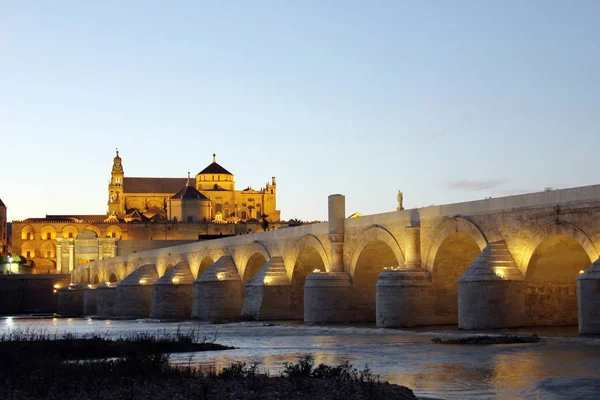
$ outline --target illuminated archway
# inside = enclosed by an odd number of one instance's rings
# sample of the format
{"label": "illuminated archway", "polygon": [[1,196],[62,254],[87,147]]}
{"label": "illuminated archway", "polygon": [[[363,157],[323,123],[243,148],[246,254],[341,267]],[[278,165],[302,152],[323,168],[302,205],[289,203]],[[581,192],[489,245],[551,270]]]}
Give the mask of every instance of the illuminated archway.
{"label": "illuminated archway", "polygon": [[203,273],[212,265],[214,264],[214,260],[209,256],[205,256],[200,263],[197,276],[199,277]]}
{"label": "illuminated archway", "polygon": [[317,239],[311,236],[305,236],[298,242],[297,249],[297,253],[291,280],[291,290],[290,309],[292,318],[303,319],[304,313],[304,286],[307,276],[317,270],[324,272],[329,268],[329,263],[322,245]]}
{"label": "illuminated archway", "polygon": [[387,267],[392,267],[403,266],[404,262],[404,256],[400,247],[394,236],[386,229],[378,225],[374,225],[363,232],[358,240],[350,263],[349,270],[350,274],[354,279],[359,258],[362,254],[365,248],[375,242],[380,242],[385,244],[389,250],[391,250],[394,255],[393,259],[389,259],[390,264],[384,265]]}
{"label": "illuminated archway", "polygon": [[117,275],[115,273],[111,273],[109,277],[109,278],[108,282],[113,283],[117,282],[118,280]]}
{"label": "illuminated archway", "polygon": [[106,236],[109,237],[119,239],[121,239],[122,235],[122,228],[116,225],[110,225],[106,230]]}
{"label": "illuminated archway", "polygon": [[574,325],[578,323],[576,277],[590,266],[592,262],[587,251],[577,239],[563,234],[553,234],[545,237],[538,245],[530,257],[525,278],[526,284],[526,321],[529,325],[538,326],[561,325]]}
{"label": "illuminated archway", "polygon": [[41,246],[40,249],[40,257],[47,259],[52,259],[56,258],[56,249],[55,245],[51,242],[49,241],[44,241]]}
{"label": "illuminated archway", "polygon": [[51,225],[47,225],[43,227],[42,228],[40,232],[42,241],[43,240],[55,240],[56,238],[56,234],[57,232],[55,227]]}
{"label": "illuminated archway", "polygon": [[438,247],[436,252],[433,256],[432,263],[432,288],[434,296],[434,300],[432,322],[436,324],[453,324],[458,323],[458,288],[457,281],[463,274],[483,249],[470,232],[462,231],[456,231],[446,235]]}
{"label": "illuminated archway", "polygon": [[79,232],[79,231],[76,226],[70,225],[66,225],[68,226],[63,227],[62,232],[63,238],[67,239],[70,238],[76,238]]}
{"label": "illuminated archway", "polygon": [[97,226],[93,225],[89,225],[85,227],[85,230],[90,230],[96,233],[97,237],[101,237],[101,232],[99,228]]}
{"label": "illuminated archway", "polygon": [[245,285],[249,280],[267,263],[267,259],[265,257],[262,253],[254,253],[249,258],[244,269],[243,279],[242,280]]}
{"label": "illuminated archway", "polygon": [[356,320],[363,321],[376,321],[376,286],[379,275],[386,267],[402,265],[402,261],[398,260],[397,256],[388,243],[381,240],[372,240],[362,248],[362,250],[358,256],[353,271],[354,303],[356,310]]}
{"label": "illuminated archway", "polygon": [[422,266],[432,272],[434,267],[434,262],[440,247],[448,236],[458,232],[462,232],[466,233],[474,240],[481,252],[487,245],[488,240],[481,230],[472,222],[464,218],[459,217],[446,220],[437,230],[429,246],[426,257]]}
{"label": "illuminated archway", "polygon": [[32,259],[36,257],[36,254],[34,245],[30,242],[24,242],[21,246],[21,255],[28,259]]}
{"label": "illuminated archway", "polygon": [[24,240],[34,240],[35,238],[35,233],[34,228],[30,225],[25,225],[21,230],[21,239]]}

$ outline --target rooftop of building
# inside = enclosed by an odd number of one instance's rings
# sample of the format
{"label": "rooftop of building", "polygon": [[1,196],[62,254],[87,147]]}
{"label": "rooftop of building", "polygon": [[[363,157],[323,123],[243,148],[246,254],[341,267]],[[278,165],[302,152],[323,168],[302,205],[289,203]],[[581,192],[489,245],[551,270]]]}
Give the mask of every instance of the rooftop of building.
{"label": "rooftop of building", "polygon": [[219,164],[216,161],[216,154],[213,154],[213,162],[210,164],[208,166],[198,173],[198,175],[205,174],[217,174],[234,175],[231,173]]}

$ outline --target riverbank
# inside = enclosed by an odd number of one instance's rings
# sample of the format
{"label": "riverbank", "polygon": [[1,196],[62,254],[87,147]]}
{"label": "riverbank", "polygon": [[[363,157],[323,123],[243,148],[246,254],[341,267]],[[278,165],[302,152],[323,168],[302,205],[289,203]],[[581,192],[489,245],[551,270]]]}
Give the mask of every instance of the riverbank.
{"label": "riverbank", "polygon": [[172,353],[169,361],[172,365],[222,369],[236,362],[259,363],[260,372],[268,370],[271,375],[281,375],[285,363],[295,363],[301,355],[309,353],[314,355],[316,364],[337,365],[345,360],[362,369],[366,363],[381,380],[411,388],[418,398],[435,398],[469,400],[485,398],[550,398],[554,399],[595,398],[600,390],[600,337],[577,336],[577,326],[510,330],[502,333],[530,334],[537,331],[543,342],[526,344],[480,345],[468,346],[435,344],[430,341],[435,337],[447,338],[473,335],[473,332],[460,331],[453,327],[430,327],[407,330],[379,329],[372,325],[305,325],[292,321],[266,324],[252,321],[226,324],[206,324],[195,321],[173,322],[158,322],[146,319],[127,321],[96,320],[85,318],[30,319],[0,319],[0,333],[26,329],[45,330],[52,333],[72,332],[79,335],[93,333],[115,338],[138,332],[169,332],[196,330],[199,337],[208,337],[216,343],[232,346],[234,350],[185,353]]}
{"label": "riverbank", "polygon": [[369,369],[358,370],[347,361],[335,366],[322,364],[316,365],[311,355],[302,356],[296,363],[285,363],[281,374],[273,377],[260,370],[258,365],[235,362],[223,368],[174,365],[170,361],[170,352],[194,352],[228,350],[232,348],[207,341],[205,337],[200,341],[195,331],[182,333],[178,330],[174,335],[166,332],[156,334],[138,333],[113,339],[97,335],[51,334],[40,332],[15,331],[0,336],[0,399],[100,399],[105,398],[139,400],[165,398],[172,400],[185,399],[339,399],[393,399],[408,400],[416,398],[411,390],[403,386],[381,383],[378,376]]}

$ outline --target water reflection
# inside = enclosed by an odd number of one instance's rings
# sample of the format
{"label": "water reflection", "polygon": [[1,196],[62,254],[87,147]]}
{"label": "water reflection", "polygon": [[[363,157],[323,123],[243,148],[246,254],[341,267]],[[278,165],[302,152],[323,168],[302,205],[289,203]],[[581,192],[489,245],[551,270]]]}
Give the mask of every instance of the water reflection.
{"label": "water reflection", "polygon": [[194,328],[199,337],[216,338],[217,342],[238,347],[230,351],[172,354],[172,362],[183,365],[198,365],[220,369],[236,361],[259,364],[260,370],[276,374],[280,372],[285,362],[294,362],[302,355],[309,353],[314,354],[316,363],[336,364],[347,359],[361,370],[366,364],[384,380],[411,387],[419,396],[450,399],[524,398],[587,398],[600,389],[600,339],[564,336],[555,336],[561,331],[549,332],[545,343],[489,346],[432,345],[430,337],[448,334],[460,335],[465,333],[456,331],[428,332],[424,329],[412,332],[364,327],[326,327],[297,325],[265,326],[259,323],[247,323],[216,325],[200,324],[196,322],[170,323],[157,323],[145,320],[131,321],[106,321],[82,319],[25,320],[16,318],[9,323],[0,324],[0,332],[27,327],[36,330],[44,329],[49,333],[68,331],[80,333],[95,332],[117,337],[133,332],[174,333],[178,328],[184,332]]}

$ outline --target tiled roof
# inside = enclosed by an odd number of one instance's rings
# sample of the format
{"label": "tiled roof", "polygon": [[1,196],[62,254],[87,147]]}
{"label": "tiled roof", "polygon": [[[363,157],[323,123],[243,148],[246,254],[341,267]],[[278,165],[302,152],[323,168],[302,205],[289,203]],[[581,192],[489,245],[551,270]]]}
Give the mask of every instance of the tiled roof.
{"label": "tiled roof", "polygon": [[200,170],[199,174],[221,174],[234,175],[228,171],[220,165],[215,161],[209,165],[201,171]]}
{"label": "tiled roof", "polygon": [[2,200],[0,198],[0,207],[6,207]]}
{"label": "tiled roof", "polygon": [[49,215],[47,214],[45,218],[31,218],[27,220],[45,220],[60,221],[64,220],[65,221],[69,221],[78,220],[86,222],[102,222],[107,216],[106,214],[96,215]]}
{"label": "tiled roof", "polygon": [[186,185],[187,179],[185,178],[174,178],[130,177],[123,177],[123,187],[124,193],[168,193],[170,194],[175,193],[182,187]]}
{"label": "tiled roof", "polygon": [[203,200],[207,200],[209,199],[193,187],[191,186],[187,186],[182,189],[178,191],[175,195],[170,198],[175,199],[188,199]]}

